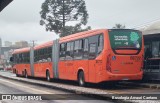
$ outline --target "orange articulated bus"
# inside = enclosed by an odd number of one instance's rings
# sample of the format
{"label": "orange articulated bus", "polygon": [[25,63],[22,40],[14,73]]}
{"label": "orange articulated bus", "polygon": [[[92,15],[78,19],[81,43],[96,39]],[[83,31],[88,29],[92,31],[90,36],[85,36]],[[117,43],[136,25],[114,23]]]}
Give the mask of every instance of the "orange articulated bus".
{"label": "orange articulated bus", "polygon": [[[57,79],[61,79],[78,81],[80,86],[84,86],[86,82],[94,83],[98,83],[106,81],[132,80],[141,80],[143,73],[142,67],[143,69],[143,61],[144,47],[142,34],[140,31],[129,29],[100,29],[98,30],[94,30],[78,33],[71,35],[39,45],[26,50],[22,49],[15,50],[13,53],[13,60],[15,64],[13,67],[16,74],[18,75],[22,75],[26,77],[30,76],[35,77],[42,77],[47,78],[48,81],[53,78]],[[23,56],[26,52],[30,54],[25,58],[30,60],[27,63],[23,62],[16,62],[23,58]],[[23,55],[22,56],[17,55]]]}

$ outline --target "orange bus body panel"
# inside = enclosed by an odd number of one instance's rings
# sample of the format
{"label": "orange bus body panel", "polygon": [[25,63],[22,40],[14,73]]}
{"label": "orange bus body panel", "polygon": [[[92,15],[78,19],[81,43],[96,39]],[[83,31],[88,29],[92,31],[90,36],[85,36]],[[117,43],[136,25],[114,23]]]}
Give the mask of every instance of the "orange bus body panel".
{"label": "orange bus body panel", "polygon": [[46,70],[49,70],[51,78],[53,78],[52,62],[51,64],[51,62],[48,62],[44,63],[38,63],[34,64],[34,71],[35,69],[34,74],[35,77],[40,77],[45,78],[46,76]]}

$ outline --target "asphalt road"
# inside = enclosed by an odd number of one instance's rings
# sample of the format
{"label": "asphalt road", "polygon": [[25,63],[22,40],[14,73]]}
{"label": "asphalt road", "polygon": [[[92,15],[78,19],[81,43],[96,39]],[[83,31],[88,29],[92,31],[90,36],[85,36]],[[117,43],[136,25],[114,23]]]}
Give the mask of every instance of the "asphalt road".
{"label": "asphalt road", "polygon": [[[53,94],[53,96],[55,96],[55,100],[50,100],[34,101],[11,101],[1,100],[0,103],[73,103],[71,102],[78,103],[113,103],[110,101],[96,100],[93,98],[91,98],[83,96],[77,96],[76,98],[80,99],[78,100],[68,100],[68,99],[73,97],[75,95],[67,92],[66,92],[58,90],[51,89],[49,88],[41,87],[36,85],[32,85],[25,83],[23,83],[19,82],[6,79],[0,78],[0,94]],[[60,95],[55,95],[57,94],[58,94]]]}

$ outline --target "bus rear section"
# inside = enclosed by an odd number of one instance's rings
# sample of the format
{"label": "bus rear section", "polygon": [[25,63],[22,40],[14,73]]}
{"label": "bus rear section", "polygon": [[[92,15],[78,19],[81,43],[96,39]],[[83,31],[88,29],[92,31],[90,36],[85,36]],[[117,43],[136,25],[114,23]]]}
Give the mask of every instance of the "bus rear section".
{"label": "bus rear section", "polygon": [[106,68],[108,72],[109,76],[108,75],[109,80],[140,80],[142,79],[143,71],[142,72],[143,64],[143,51],[144,53],[143,46],[143,40],[142,33],[138,31],[134,30],[126,29],[110,29],[112,30],[108,30],[109,41],[110,46],[108,52],[109,52],[107,56],[107,66]]}

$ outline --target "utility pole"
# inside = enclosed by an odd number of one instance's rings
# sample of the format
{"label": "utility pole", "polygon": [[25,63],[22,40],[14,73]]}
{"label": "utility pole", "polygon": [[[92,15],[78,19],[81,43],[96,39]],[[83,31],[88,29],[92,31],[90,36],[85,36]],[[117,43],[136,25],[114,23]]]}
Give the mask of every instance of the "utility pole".
{"label": "utility pole", "polygon": [[35,45],[35,41],[37,40],[31,40],[32,44],[32,47],[36,46]]}

